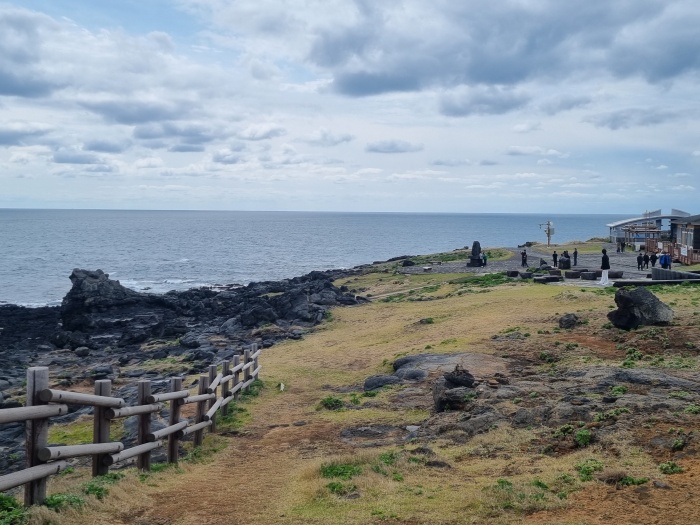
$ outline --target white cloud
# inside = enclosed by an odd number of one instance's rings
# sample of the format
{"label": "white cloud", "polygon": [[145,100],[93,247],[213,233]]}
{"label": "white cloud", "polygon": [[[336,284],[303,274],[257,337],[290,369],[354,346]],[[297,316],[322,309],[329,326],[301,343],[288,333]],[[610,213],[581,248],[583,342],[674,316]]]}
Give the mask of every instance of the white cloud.
{"label": "white cloud", "polygon": [[401,140],[384,140],[368,143],[365,147],[365,151],[372,153],[400,153],[417,152],[423,150],[423,145]]}
{"label": "white cloud", "polygon": [[[423,211],[462,211],[460,193],[476,192],[479,211],[540,211],[545,204],[564,212],[610,212],[609,194],[625,194],[615,212],[644,210],[651,195],[659,207],[691,210],[700,200],[695,184],[667,196],[662,186],[652,186],[661,173],[690,183],[700,156],[700,105],[695,92],[700,65],[697,41],[700,7],[690,0],[563,3],[559,0],[515,1],[489,3],[407,0],[398,3],[330,0],[321,4],[304,0],[182,0],[159,3],[159,18],[149,19],[147,3],[135,3],[130,10],[106,11],[103,3],[91,2],[80,13],[70,12],[67,4],[9,1],[0,6],[0,205],[41,206],[41,194],[70,195],[70,202],[89,202],[97,208],[167,206],[168,193],[153,190],[144,197],[123,180],[147,184],[159,176],[191,189],[194,207],[250,206],[244,199],[223,201],[221,195],[265,195],[265,209],[291,209],[323,203],[330,208]],[[562,191],[592,180],[599,186],[587,196]],[[535,167],[549,173],[528,173]],[[562,189],[559,199],[548,198]],[[21,197],[8,201],[4,194]]]}

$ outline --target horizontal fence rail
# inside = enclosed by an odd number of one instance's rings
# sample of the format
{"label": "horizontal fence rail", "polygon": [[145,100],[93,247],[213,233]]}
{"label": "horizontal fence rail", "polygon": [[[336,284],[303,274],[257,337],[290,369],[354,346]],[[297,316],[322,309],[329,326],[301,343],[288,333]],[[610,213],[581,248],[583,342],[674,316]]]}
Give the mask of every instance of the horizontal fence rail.
{"label": "horizontal fence rail", "polygon": [[[181,377],[170,379],[170,392],[151,394],[151,381],[144,380],[138,381],[138,403],[127,407],[125,400],[111,395],[111,380],[95,380],[95,394],[89,394],[59,390],[49,388],[49,367],[32,367],[27,370],[27,399],[25,407],[0,409],[0,424],[24,422],[26,427],[26,468],[0,477],[0,492],[24,485],[25,505],[42,504],[46,496],[46,483],[48,478],[66,469],[69,465],[64,459],[92,456],[92,474],[96,476],[107,474],[110,466],[136,457],[138,469],[150,470],[150,456],[152,451],[165,446],[169,463],[177,463],[179,458],[179,441],[194,433],[194,446],[202,445],[204,429],[215,433],[217,414],[227,415],[229,403],[238,399],[241,391],[247,390],[260,374],[259,357],[262,351],[254,344],[244,351],[242,362],[239,355],[234,356],[233,362],[227,360],[218,365],[210,365],[207,374],[200,375],[197,395],[191,395],[188,389],[183,390]],[[67,415],[69,405],[93,406],[93,443],[67,446],[48,446],[48,440],[50,418]],[[120,442],[113,442],[110,437],[110,425],[113,420],[131,416],[138,416],[138,444],[128,449]],[[152,432],[151,425],[152,415],[164,409],[169,404],[168,426]],[[192,420],[180,418],[182,406],[196,403],[196,415]]]}

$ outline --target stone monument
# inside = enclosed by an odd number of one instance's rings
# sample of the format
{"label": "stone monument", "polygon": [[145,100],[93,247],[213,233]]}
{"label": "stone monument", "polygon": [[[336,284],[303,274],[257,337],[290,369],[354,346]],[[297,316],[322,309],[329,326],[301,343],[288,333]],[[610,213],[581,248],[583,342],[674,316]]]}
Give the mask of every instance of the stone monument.
{"label": "stone monument", "polygon": [[471,252],[470,259],[467,263],[467,267],[479,267],[483,266],[483,260],[481,257],[481,249],[479,241],[474,241],[472,247]]}

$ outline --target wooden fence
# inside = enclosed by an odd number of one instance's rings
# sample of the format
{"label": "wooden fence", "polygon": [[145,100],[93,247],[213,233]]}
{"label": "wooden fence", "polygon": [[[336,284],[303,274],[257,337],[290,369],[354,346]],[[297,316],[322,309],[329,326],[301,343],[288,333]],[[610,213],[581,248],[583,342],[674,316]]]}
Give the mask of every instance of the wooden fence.
{"label": "wooden fence", "polygon": [[[220,372],[218,365],[209,365],[208,374],[200,375],[197,395],[190,395],[189,390],[182,390],[182,377],[171,378],[169,393],[152,394],[150,380],[138,381],[138,400],[136,405],[128,407],[123,399],[111,396],[111,380],[96,380],[94,395],[53,389],[49,388],[49,369],[45,367],[28,368],[26,406],[17,408],[0,409],[0,424],[24,421],[26,426],[26,469],[0,477],[0,492],[25,484],[25,505],[41,504],[45,500],[47,478],[68,468],[67,458],[92,456],[92,475],[97,476],[107,474],[111,465],[136,457],[137,467],[143,470],[150,470],[151,451],[167,445],[168,463],[178,463],[178,441],[193,433],[194,446],[202,445],[204,429],[216,432],[216,415],[220,410],[223,416],[228,412],[228,404],[239,397],[259,377],[260,367],[258,363],[261,350],[254,344],[240,356],[234,356],[233,361],[223,361]],[[69,404],[94,406],[93,444],[48,447],[48,431],[50,418],[67,414]],[[110,422],[128,416],[139,416],[138,445],[128,449],[120,442],[110,442]],[[155,431],[151,430],[151,415],[163,409],[168,401],[170,406],[169,426]],[[194,422],[180,419],[181,406],[196,403],[196,416]]]}

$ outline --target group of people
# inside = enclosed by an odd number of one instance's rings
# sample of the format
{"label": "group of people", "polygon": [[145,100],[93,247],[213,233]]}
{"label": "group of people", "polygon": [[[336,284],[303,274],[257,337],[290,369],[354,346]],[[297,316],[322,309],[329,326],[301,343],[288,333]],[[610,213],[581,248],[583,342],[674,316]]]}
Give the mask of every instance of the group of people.
{"label": "group of people", "polygon": [[659,257],[656,252],[649,253],[640,251],[636,258],[638,270],[648,269],[650,261],[652,267],[655,267],[657,260],[662,268],[667,269],[671,269],[671,256],[664,250]]}
{"label": "group of people", "polygon": [[569,250],[564,250],[560,257],[555,250],[552,255],[553,265],[556,268],[567,269],[571,267],[571,259],[573,255],[573,265],[576,266],[577,264],[578,252],[576,247],[571,256],[568,251]]}
{"label": "group of people", "polygon": [[[640,251],[637,257],[638,270],[648,269],[650,261],[653,268],[655,267],[657,260],[662,268],[667,269],[671,269],[671,256],[664,250],[660,256],[653,252],[650,254]],[[597,283],[605,286],[609,284],[608,274],[610,269],[610,261],[606,249],[602,249],[601,270],[601,280]],[[578,252],[575,247],[571,257],[566,249],[562,252],[561,256],[554,250],[552,257],[554,267],[557,268],[559,263],[564,259],[568,260],[573,257],[573,266],[577,265]],[[521,256],[521,263],[522,267],[527,267],[527,253],[525,249],[520,252]],[[617,252],[624,251],[625,243],[617,243]]]}

